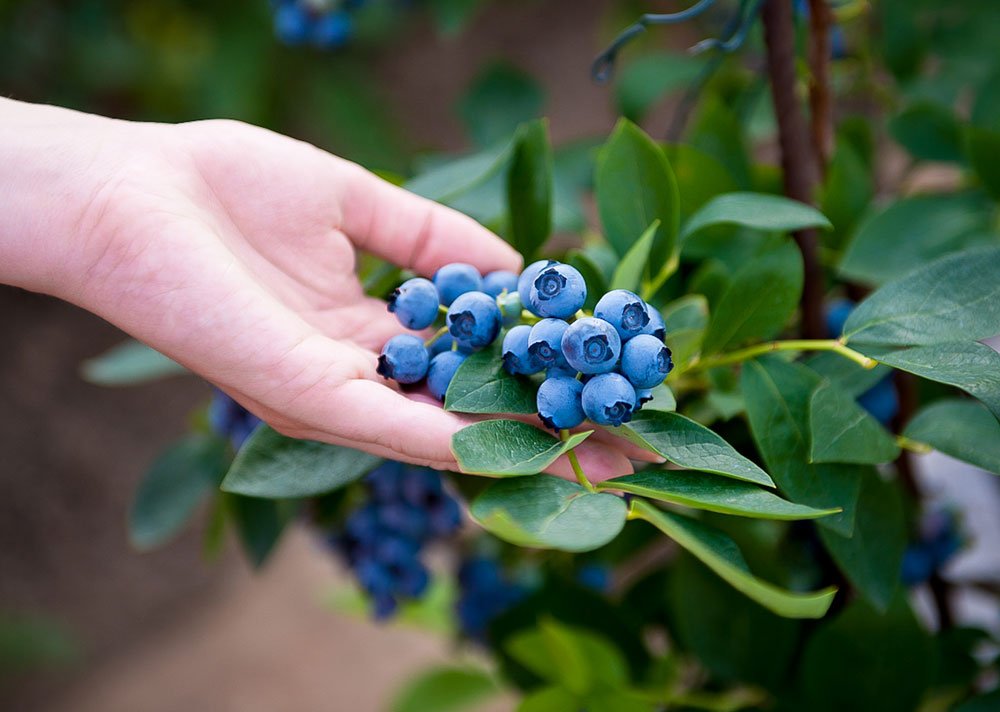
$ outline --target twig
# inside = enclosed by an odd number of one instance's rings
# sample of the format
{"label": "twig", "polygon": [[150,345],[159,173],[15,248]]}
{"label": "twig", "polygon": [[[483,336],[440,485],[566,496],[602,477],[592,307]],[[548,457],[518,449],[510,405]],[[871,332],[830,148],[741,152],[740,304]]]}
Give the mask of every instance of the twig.
{"label": "twig", "polygon": [[833,17],[832,12],[826,0],[809,0],[810,36],[810,45],[809,57],[810,73],[809,98],[811,114],[811,131],[814,150],[821,173],[825,175],[834,148],[833,107],[830,86],[831,31]]}
{"label": "twig", "polygon": [[[795,42],[791,2],[787,0],[766,0],[761,13],[767,50],[767,65],[777,123],[785,192],[788,197],[808,204],[812,202],[817,180],[816,166],[808,130],[796,97]],[[801,302],[803,333],[807,338],[820,338],[824,332],[822,306],[823,290],[823,274],[817,255],[817,233],[813,230],[803,230],[793,234],[803,257],[805,272],[805,283]]]}

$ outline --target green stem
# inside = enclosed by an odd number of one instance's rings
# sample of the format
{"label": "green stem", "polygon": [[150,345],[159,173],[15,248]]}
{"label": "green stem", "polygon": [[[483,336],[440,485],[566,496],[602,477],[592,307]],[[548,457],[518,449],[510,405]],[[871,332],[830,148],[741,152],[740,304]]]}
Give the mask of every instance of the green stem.
{"label": "green stem", "polygon": [[878,365],[876,361],[848,347],[838,340],[806,340],[797,340],[776,341],[759,344],[739,350],[693,361],[685,370],[706,370],[711,368],[739,363],[764,354],[781,351],[829,351],[840,355],[853,361],[866,369],[871,369]]}
{"label": "green stem", "polygon": [[424,342],[425,347],[429,347],[433,345],[438,339],[448,332],[449,328],[448,326],[442,326],[431,337]]}
{"label": "green stem", "polygon": [[[574,473],[579,484],[585,488],[588,492],[596,492],[597,490],[587,478],[578,459],[574,449],[571,449],[566,453]],[[560,434],[561,440],[565,442],[570,438],[570,432],[566,429],[561,429]]]}
{"label": "green stem", "polygon": [[913,440],[903,435],[896,435],[896,444],[902,449],[917,454],[927,454],[934,449],[930,446],[921,442]]}
{"label": "green stem", "polygon": [[439,306],[439,313],[443,315],[447,315],[448,311],[448,307],[442,304],[440,305]]}

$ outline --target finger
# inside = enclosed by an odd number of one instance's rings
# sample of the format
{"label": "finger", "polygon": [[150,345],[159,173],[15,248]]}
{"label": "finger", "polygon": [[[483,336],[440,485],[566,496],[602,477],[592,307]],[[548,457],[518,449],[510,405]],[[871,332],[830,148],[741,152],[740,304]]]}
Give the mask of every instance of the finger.
{"label": "finger", "polygon": [[484,273],[495,270],[519,271],[522,261],[517,252],[500,238],[467,216],[397,187],[355,165],[346,181],[341,182],[340,204],[343,212],[340,228],[350,237],[356,246],[429,277],[440,267],[451,262],[468,262]]}

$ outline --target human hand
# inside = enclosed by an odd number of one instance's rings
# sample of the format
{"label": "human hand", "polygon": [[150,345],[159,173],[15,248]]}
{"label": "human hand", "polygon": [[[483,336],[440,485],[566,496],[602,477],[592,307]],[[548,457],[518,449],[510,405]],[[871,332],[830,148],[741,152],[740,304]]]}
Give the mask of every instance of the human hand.
{"label": "human hand", "polygon": [[[404,394],[375,373],[376,352],[390,336],[403,330],[381,301],[365,296],[355,273],[355,249],[365,250],[428,277],[445,263],[462,260],[484,271],[520,268],[521,259],[509,246],[470,218],[398,189],[355,165],[303,143],[235,121],[210,121],[179,125],[133,124],[62,112],[69,126],[51,130],[67,133],[72,145],[57,152],[77,174],[46,229],[71,238],[37,267],[25,286],[51,292],[100,315],[219,386],[283,434],[356,447],[378,455],[450,470],[457,467],[449,448],[451,435],[469,422],[421,394]],[[601,432],[578,448],[578,457],[595,480],[632,472],[628,457],[643,457],[643,451]],[[551,471],[572,477],[565,457]],[[53,258],[64,264],[53,270]]]}

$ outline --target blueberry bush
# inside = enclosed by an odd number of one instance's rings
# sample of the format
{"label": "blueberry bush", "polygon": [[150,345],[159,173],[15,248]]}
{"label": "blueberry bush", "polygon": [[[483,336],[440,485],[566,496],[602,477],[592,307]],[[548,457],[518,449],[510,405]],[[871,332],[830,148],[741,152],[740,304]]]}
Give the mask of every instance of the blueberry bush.
{"label": "blueberry bush", "polygon": [[[644,15],[599,54],[591,71],[607,84],[621,118],[608,136],[552,145],[535,81],[506,65],[480,73],[460,106],[475,148],[463,156],[434,159],[405,181],[406,188],[469,214],[507,239],[524,256],[524,272],[480,274],[468,264],[449,264],[428,280],[367,257],[361,261],[365,283],[407,330],[384,344],[377,373],[440,399],[443,408],[476,417],[451,443],[461,473],[440,473],[379,459],[348,448],[286,438],[217,392],[192,434],[162,456],[140,485],[129,527],[134,544],[147,549],[171,539],[206,498],[212,502],[206,549],[214,552],[231,526],[254,563],[264,563],[290,520],[306,520],[346,563],[378,620],[435,605],[449,633],[487,653],[493,667],[436,667],[398,693],[393,710],[467,710],[500,691],[517,696],[520,710],[973,710],[998,709],[996,633],[960,621],[953,606],[963,584],[948,577],[945,566],[969,541],[960,512],[928,504],[915,473],[915,457],[934,450],[1000,475],[1000,354],[983,341],[1000,334],[1000,62],[994,48],[1000,8],[977,2],[773,0],[727,3],[702,0],[675,14]],[[599,429],[625,439],[664,462],[636,465],[636,473],[585,472],[573,450]],[[131,344],[86,365],[91,378],[105,382],[135,380],[176,370],[176,366]],[[284,0],[274,6],[277,33],[288,42],[327,43],[315,8]],[[687,55],[654,52],[631,41],[684,21],[711,35]],[[541,473],[563,455],[573,464],[573,481]],[[967,584],[996,605],[997,585],[986,581]]]}

